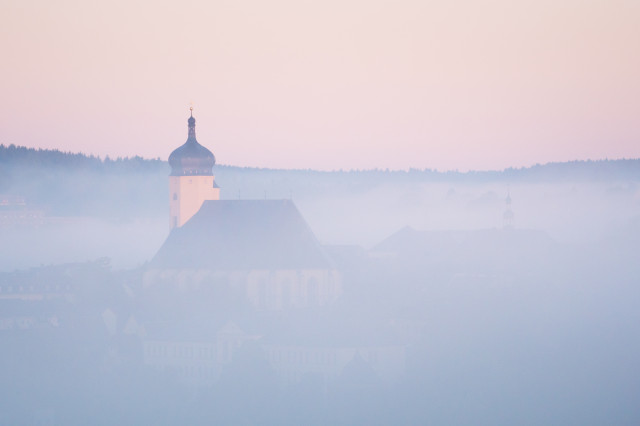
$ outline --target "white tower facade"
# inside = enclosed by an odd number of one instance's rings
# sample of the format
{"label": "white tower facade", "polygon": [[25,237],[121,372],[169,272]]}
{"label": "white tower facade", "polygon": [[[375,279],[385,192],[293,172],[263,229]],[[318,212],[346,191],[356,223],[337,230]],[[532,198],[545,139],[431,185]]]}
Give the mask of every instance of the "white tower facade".
{"label": "white tower facade", "polygon": [[168,159],[172,170],[169,179],[170,211],[170,229],[180,227],[198,212],[204,201],[209,200],[219,200],[220,189],[216,184],[212,169],[215,163],[215,157],[212,152],[197,142],[195,132],[195,118],[191,115],[188,121],[188,139],[184,144],[172,152]]}

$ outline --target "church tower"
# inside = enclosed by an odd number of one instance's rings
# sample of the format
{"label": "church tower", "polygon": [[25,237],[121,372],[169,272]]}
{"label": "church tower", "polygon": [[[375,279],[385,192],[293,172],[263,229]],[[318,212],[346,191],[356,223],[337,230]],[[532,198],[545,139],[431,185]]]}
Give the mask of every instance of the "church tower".
{"label": "church tower", "polygon": [[169,179],[170,211],[170,229],[182,226],[199,210],[205,200],[219,200],[219,188],[216,184],[212,170],[215,163],[215,157],[212,152],[197,142],[195,132],[195,119],[192,113],[193,108],[191,108],[191,115],[188,121],[188,139],[184,144],[173,151],[169,157],[169,163],[171,167],[171,173]]}

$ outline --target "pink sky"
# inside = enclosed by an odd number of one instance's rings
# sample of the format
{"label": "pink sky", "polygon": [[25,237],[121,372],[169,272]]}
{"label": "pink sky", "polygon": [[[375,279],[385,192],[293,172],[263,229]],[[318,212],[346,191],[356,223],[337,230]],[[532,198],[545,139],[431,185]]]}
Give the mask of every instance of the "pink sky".
{"label": "pink sky", "polygon": [[0,142],[113,156],[165,157],[186,139],[188,108],[193,101],[199,142],[213,150],[220,164],[267,167],[332,169],[371,168],[496,169],[565,160],[640,157],[640,2],[636,0],[436,1],[317,0],[144,1],[0,1]]}

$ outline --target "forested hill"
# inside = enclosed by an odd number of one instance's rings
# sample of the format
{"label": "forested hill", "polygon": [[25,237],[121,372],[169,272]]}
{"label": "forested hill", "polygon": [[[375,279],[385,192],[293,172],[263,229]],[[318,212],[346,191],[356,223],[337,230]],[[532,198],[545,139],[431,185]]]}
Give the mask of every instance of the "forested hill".
{"label": "forested hill", "polygon": [[129,217],[148,216],[158,210],[164,210],[166,202],[166,185],[162,185],[162,179],[166,177],[169,169],[167,163],[160,160],[148,160],[140,157],[111,159],[103,159],[78,153],[68,153],[55,150],[34,149],[25,147],[0,145],[0,194],[24,197],[31,208],[43,209],[47,215],[60,216],[90,216]]}
{"label": "forested hill", "polygon": [[[286,170],[216,165],[217,170],[233,170],[249,172],[276,173],[282,174],[291,173],[297,174],[304,173],[327,175],[354,176],[359,175],[369,179],[377,177],[397,179],[451,181],[480,180],[484,181],[499,180],[547,180],[568,179],[607,180],[611,179],[640,180],[640,159],[621,159],[613,160],[596,160],[560,162],[535,165],[531,167],[511,168],[499,171],[471,171],[467,172],[449,171],[438,171],[430,169],[411,169],[407,171],[391,171],[386,169],[321,172],[310,170]],[[159,158],[153,159],[145,159],[139,156],[112,159],[108,157],[104,158],[79,153],[63,152],[58,150],[38,149],[12,145],[7,146],[0,144],[0,168],[5,172],[15,169],[28,169],[32,172],[38,169],[52,169],[63,168],[69,171],[85,171],[115,173],[150,173],[167,171],[167,163]]]}
{"label": "forested hill", "polygon": [[89,171],[126,172],[136,172],[153,171],[164,167],[165,162],[158,159],[144,159],[138,156],[130,158],[104,159],[91,155],[90,156],[80,153],[63,152],[58,150],[38,149],[12,145],[0,145],[0,166],[4,168],[26,168],[33,169],[44,168],[48,169],[57,168],[63,168],[71,170]]}
{"label": "forested hill", "polygon": [[[111,159],[59,151],[0,145],[0,193],[25,197],[30,205],[39,206],[51,215],[94,215],[114,217],[144,216],[165,213],[168,197],[167,177],[170,170],[166,161],[137,157]],[[287,170],[248,168],[220,165],[213,167],[217,182],[223,189],[223,198],[285,198],[316,195],[361,193],[382,185],[398,185],[434,182],[466,183],[571,182],[581,181],[598,182],[640,182],[640,159],[617,160],[577,161],[561,163],[552,163],[525,168],[496,171],[469,172],[422,170],[412,169],[408,171],[360,170],[323,172],[310,170]]]}

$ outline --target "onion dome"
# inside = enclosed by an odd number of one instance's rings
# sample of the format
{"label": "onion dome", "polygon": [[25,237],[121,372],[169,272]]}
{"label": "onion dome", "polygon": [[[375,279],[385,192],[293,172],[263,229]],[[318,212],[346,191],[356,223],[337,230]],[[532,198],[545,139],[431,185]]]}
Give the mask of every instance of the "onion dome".
{"label": "onion dome", "polygon": [[193,107],[191,110],[191,115],[188,121],[188,139],[184,144],[173,151],[169,157],[169,163],[171,167],[171,176],[200,175],[213,176],[212,168],[215,163],[215,157],[212,152],[197,142],[195,134],[195,119],[192,114]]}

